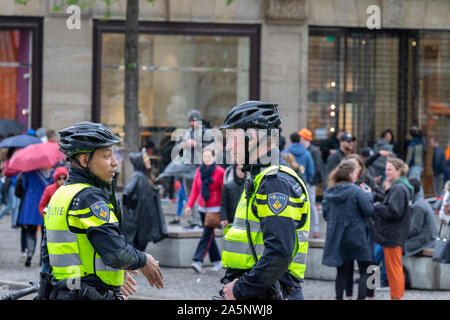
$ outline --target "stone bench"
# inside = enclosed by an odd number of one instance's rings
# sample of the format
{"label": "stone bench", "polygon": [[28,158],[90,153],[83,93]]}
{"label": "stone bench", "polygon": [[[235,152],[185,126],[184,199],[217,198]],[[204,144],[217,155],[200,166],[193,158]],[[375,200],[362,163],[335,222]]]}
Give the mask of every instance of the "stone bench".
{"label": "stone bench", "polygon": [[[168,267],[188,267],[192,264],[192,259],[203,232],[203,229],[198,229],[194,230],[184,229],[180,226],[172,226],[168,225],[168,237],[157,243],[149,243],[146,249],[146,251],[153,255],[160,263],[161,266]],[[222,250],[223,244],[223,229],[215,229],[215,239],[220,251]],[[203,264],[206,265],[211,265],[209,258],[209,254]]]}
{"label": "stone bench", "polygon": [[432,260],[433,253],[433,249],[425,249],[419,255],[407,257],[403,255],[402,262],[409,275],[411,288],[418,289],[441,290],[450,290],[450,264],[444,264]]}

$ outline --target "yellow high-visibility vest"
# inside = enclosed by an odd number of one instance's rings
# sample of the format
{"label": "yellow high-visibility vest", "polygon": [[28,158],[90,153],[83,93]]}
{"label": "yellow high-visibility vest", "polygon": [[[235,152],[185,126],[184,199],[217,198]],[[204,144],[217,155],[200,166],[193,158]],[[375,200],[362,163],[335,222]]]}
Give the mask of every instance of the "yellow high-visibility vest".
{"label": "yellow high-visibility vest", "polygon": [[[86,188],[93,187],[87,184],[77,183],[76,184],[64,185],[59,188],[52,197],[47,207],[44,212],[45,223],[47,238],[47,245],[52,272],[55,280],[79,278],[87,275],[94,274],[98,276],[104,283],[114,286],[122,286],[124,279],[124,271],[106,266],[87,238],[86,229],[91,226],[97,226],[107,223],[119,223],[114,213],[112,204],[107,204],[109,208],[109,217],[108,221],[103,221],[94,215],[89,207],[84,209],[74,211],[68,209],[74,197],[81,191]],[[74,233],[69,229],[69,225],[81,230],[80,233]],[[106,211],[104,216],[107,217]]]}
{"label": "yellow high-visibility vest", "polygon": [[[274,165],[265,169],[256,176],[254,180],[254,188],[255,192],[249,197],[249,203],[256,206],[258,216],[263,217],[272,216],[276,214],[269,208],[269,200],[267,194],[259,194],[258,189],[262,178],[266,175],[275,174],[280,170],[294,177],[299,183],[303,189],[303,193],[301,197],[297,198],[288,197],[284,208],[278,203],[273,204],[275,207],[279,205],[280,211],[277,215],[291,218],[297,222],[306,221],[303,225],[299,224],[300,228],[296,230],[296,243],[294,251],[292,253],[292,260],[288,269],[293,276],[303,279],[306,267],[306,258],[308,247],[310,219],[310,212],[309,199],[306,187],[304,183],[292,169],[283,165]],[[246,225],[246,219],[249,223],[252,242],[258,259],[263,255],[264,249],[263,233],[262,232],[259,218],[254,216],[250,204],[247,209],[247,202],[244,189],[236,209],[234,221],[225,228],[224,233],[224,247],[222,251],[222,265],[228,268],[239,269],[251,269],[255,263],[251,250],[249,246]]]}

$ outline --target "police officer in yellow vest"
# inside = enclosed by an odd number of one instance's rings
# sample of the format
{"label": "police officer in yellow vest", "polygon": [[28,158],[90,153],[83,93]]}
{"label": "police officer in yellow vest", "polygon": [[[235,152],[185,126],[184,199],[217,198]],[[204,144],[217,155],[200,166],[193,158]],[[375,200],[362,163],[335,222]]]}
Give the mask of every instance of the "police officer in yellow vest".
{"label": "police officer in yellow vest", "polygon": [[122,141],[101,123],[81,122],[59,132],[60,136],[60,149],[70,160],[71,165],[67,182],[52,197],[45,211],[46,247],[48,251],[51,273],[53,277],[47,299],[66,300],[86,299],[90,300],[103,299],[108,300],[121,299],[135,292],[136,283],[130,274],[140,269],[151,285],[159,288],[163,288],[163,277],[157,261],[150,255],[135,249],[126,243],[119,227],[122,212],[117,204],[113,181],[118,163],[113,154],[113,145]]}
{"label": "police officer in yellow vest", "polygon": [[246,174],[245,187],[236,210],[234,221],[224,229],[224,245],[222,253],[222,263],[225,268],[225,277],[220,281],[225,284],[222,295],[227,299],[288,299],[292,300],[303,299],[302,284],[304,278],[309,234],[309,202],[305,184],[280,156],[278,146],[278,137],[277,133],[281,120],[276,104],[257,101],[248,101],[233,108],[227,116],[220,129],[226,129],[227,143],[226,147],[235,162],[244,164],[243,170]]}

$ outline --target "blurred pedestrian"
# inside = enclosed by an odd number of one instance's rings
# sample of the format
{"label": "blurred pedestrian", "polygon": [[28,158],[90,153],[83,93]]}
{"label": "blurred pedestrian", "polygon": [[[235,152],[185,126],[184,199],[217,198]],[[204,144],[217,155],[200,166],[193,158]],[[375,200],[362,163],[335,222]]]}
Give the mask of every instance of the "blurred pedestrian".
{"label": "blurred pedestrian", "polygon": [[375,204],[373,232],[375,242],[383,246],[386,265],[386,269],[390,292],[391,299],[400,299],[404,296],[405,282],[401,258],[402,256],[402,249],[405,243],[409,233],[411,216],[409,202],[415,190],[406,177],[408,173],[408,165],[398,158],[388,158],[386,166],[385,195],[383,202]]}
{"label": "blurred pedestrian", "polygon": [[222,188],[221,203],[221,224],[223,228],[229,223],[233,222],[236,209],[244,188],[244,174],[242,171],[242,165],[233,165],[233,179],[230,181],[225,181]]}
{"label": "blurred pedestrian", "polygon": [[165,238],[167,234],[165,231],[165,221],[162,217],[162,212],[159,197],[152,185],[150,178],[151,163],[149,155],[145,152],[133,152],[129,154],[129,158],[134,168],[133,174],[130,180],[123,190],[123,216],[121,230],[127,243],[140,251],[144,252],[149,241],[157,242]]}
{"label": "blurred pedestrian", "polygon": [[408,178],[416,178],[422,181],[421,176],[423,170],[424,156],[425,152],[425,148],[424,143],[420,131],[416,125],[413,125],[410,130],[410,134],[412,138],[409,142],[407,147],[407,151],[405,163],[408,165],[409,169],[408,174]]}
{"label": "blurred pedestrian", "polygon": [[310,229],[313,235],[313,238],[319,238],[319,218],[316,206],[316,186],[321,184],[324,181],[323,176],[324,165],[322,160],[321,151],[315,146],[311,143],[312,139],[312,132],[306,128],[302,128],[298,133],[300,137],[300,142],[310,153],[312,157],[314,166],[314,174],[311,182],[307,183],[308,192],[310,201]]}
{"label": "blurred pedestrian", "polygon": [[[215,151],[211,148],[204,148],[202,155],[202,165],[197,169],[185,212],[187,216],[191,216],[193,204],[197,201],[199,212],[201,216],[202,225],[205,221],[205,215],[210,214],[215,214],[220,215],[221,196],[225,170],[215,162]],[[213,264],[213,270],[218,271],[221,269],[221,256],[215,238],[214,228],[203,226],[203,233],[195,252],[193,258],[192,268],[197,272],[201,272],[203,263],[208,252],[210,260]]]}
{"label": "blurred pedestrian", "polygon": [[432,159],[433,179],[433,184],[435,196],[438,197],[441,195],[444,185],[444,179],[446,168],[446,164],[445,153],[443,149],[438,142],[435,137],[430,137],[430,144],[434,150]]}
{"label": "blurred pedestrian", "polygon": [[[68,174],[68,170],[64,167],[59,166],[55,169],[53,173],[53,179],[54,183],[50,185],[45,188],[41,199],[39,203],[39,211],[42,217],[44,217],[44,209],[48,204],[51,198],[58,188],[62,186],[65,182],[67,178]],[[46,245],[46,241],[41,241],[41,250],[42,272],[48,272],[50,265],[49,258],[46,250],[42,250],[42,246]]]}
{"label": "blurred pedestrian", "polygon": [[45,188],[41,199],[39,203],[39,211],[42,217],[44,217],[44,210],[45,208],[48,204],[51,198],[58,188],[64,184],[66,180],[68,175],[68,170],[64,167],[58,167],[54,170],[53,175],[53,179],[54,183],[50,185],[49,185]]}
{"label": "blurred pedestrian", "polygon": [[339,150],[340,148],[340,139],[341,135],[345,133],[343,130],[339,130],[339,131],[332,134],[329,139],[325,140],[321,145],[320,148],[322,152],[322,159],[324,163],[326,163],[329,156],[333,154]]}
{"label": "blurred pedestrian", "polygon": [[418,254],[426,249],[433,248],[435,241],[438,236],[438,232],[434,217],[434,212],[431,206],[419,193],[421,185],[420,181],[414,177],[409,180],[414,189],[414,194],[412,198],[411,217],[411,224],[408,236],[404,246],[404,252],[405,256],[412,256]]}
{"label": "blurred pedestrian", "polygon": [[46,129],[42,127],[36,130],[36,136],[43,142],[47,142],[48,140],[46,133]]}
{"label": "blurred pedestrian", "polygon": [[26,257],[25,266],[29,267],[36,247],[38,227],[44,226],[44,220],[39,211],[39,204],[45,189],[52,181],[52,169],[44,168],[42,169],[36,170],[23,173],[23,177],[22,186],[25,192],[25,193],[21,209],[19,214],[18,223],[21,226],[24,237],[26,252],[27,256]]}
{"label": "blurred pedestrian", "polygon": [[359,173],[356,164],[352,161],[347,160],[342,162],[331,172],[329,177],[328,188],[325,193],[322,204],[324,218],[327,223],[326,236],[322,262],[325,265],[337,268],[336,285],[336,300],[342,300],[344,291],[346,287],[346,279],[348,272],[348,268],[353,268],[353,261],[356,260],[358,264],[360,276],[358,288],[358,300],[364,300],[367,296],[367,278],[368,280],[367,268],[372,264],[373,258],[373,253],[369,235],[368,224],[368,219],[373,213],[373,198],[370,187],[366,188],[355,184],[357,182]]}
{"label": "blurred pedestrian", "polygon": [[444,195],[440,210],[439,211],[439,220],[444,224],[450,224],[450,180],[446,182],[444,189]]}
{"label": "blurred pedestrian", "polygon": [[326,162],[325,169],[327,179],[332,170],[337,167],[337,166],[343,159],[347,155],[353,153],[354,141],[357,139],[348,133],[341,133],[339,140],[339,149],[335,152],[329,156]]}
{"label": "blurred pedestrian", "polygon": [[[383,201],[384,197],[384,191],[375,181],[365,166],[363,161],[359,155],[355,154],[352,154],[345,157],[342,161],[352,161],[356,166],[358,173],[358,178],[355,184],[365,189],[370,188],[373,198],[374,202],[379,202]],[[353,290],[353,276],[354,270],[352,261],[351,266],[346,270],[348,271],[347,276],[346,294],[347,298],[351,298]],[[373,241],[373,237],[371,225],[372,217],[371,215],[368,219],[369,223],[368,224],[369,233],[372,249],[374,252],[374,262],[378,265],[381,259],[384,259],[384,256],[377,255],[376,245]],[[381,277],[382,279],[386,278],[386,274],[384,264],[381,268]],[[368,289],[368,295],[369,299],[374,297],[374,289]],[[375,261],[375,257],[377,258]]]}
{"label": "blurred pedestrian", "polygon": [[11,227],[16,229],[19,210],[20,199],[15,196],[15,188],[19,171],[9,168],[9,162],[13,154],[16,150],[16,148],[8,148],[6,159],[3,163],[2,167],[2,171],[5,178],[3,184],[0,186],[2,187],[0,192],[3,194],[3,201],[5,205],[0,211],[0,220],[6,213],[11,213]]}
{"label": "blurred pedestrian", "polygon": [[186,194],[185,187],[183,181],[183,179],[179,179],[181,180],[177,180],[174,184],[175,186],[175,190],[177,190],[177,206],[176,217],[172,220],[169,223],[173,225],[178,224],[180,224],[182,212],[183,212],[184,206],[188,199]]}
{"label": "blurred pedestrian", "polygon": [[300,137],[296,131],[290,135],[290,139],[291,143],[288,148],[282,151],[282,154],[286,153],[290,153],[294,156],[297,163],[304,168],[304,172],[303,177],[305,183],[311,183],[314,175],[314,163],[311,155],[307,149],[300,143]]}
{"label": "blurred pedestrian", "polygon": [[[188,119],[189,127],[183,137],[182,146],[183,144],[183,152],[190,150],[190,164],[199,165],[196,161],[202,156],[201,150],[209,144],[202,141],[206,128],[202,124],[201,113],[197,110],[193,109],[188,112]],[[192,210],[191,221],[189,227],[193,229],[197,228],[201,228],[202,223],[200,215],[196,206],[194,206]],[[193,185],[193,179],[183,178],[183,182],[187,196],[191,193]],[[195,136],[195,132],[201,133],[201,136]],[[199,142],[202,145],[198,145]]]}
{"label": "blurred pedestrian", "polygon": [[[387,151],[389,156],[393,157],[395,156],[393,151],[394,147],[391,143],[393,136],[392,131],[388,129],[382,132],[381,136],[378,140],[374,146],[374,150],[375,154],[381,151]],[[381,184],[385,179],[385,173],[384,173],[386,165],[386,157],[379,157],[370,165],[376,170],[377,174],[381,176]]]}

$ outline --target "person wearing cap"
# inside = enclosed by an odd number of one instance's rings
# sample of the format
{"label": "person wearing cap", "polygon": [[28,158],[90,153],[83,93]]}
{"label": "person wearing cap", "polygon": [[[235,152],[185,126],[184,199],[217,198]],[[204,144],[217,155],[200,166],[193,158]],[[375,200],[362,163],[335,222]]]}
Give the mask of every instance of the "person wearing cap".
{"label": "person wearing cap", "polygon": [[339,141],[340,148],[337,151],[329,156],[326,163],[325,168],[326,174],[328,178],[329,173],[341,162],[344,157],[350,154],[352,154],[354,146],[354,141],[357,139],[354,137],[349,133],[344,133],[340,136]]}
{"label": "person wearing cap", "polygon": [[314,167],[314,174],[312,180],[307,184],[309,197],[310,201],[311,215],[311,230],[315,239],[319,236],[319,220],[316,205],[316,186],[323,182],[323,163],[321,153],[319,149],[310,142],[313,140],[312,136],[312,132],[306,128],[302,128],[298,133],[300,137],[300,142],[310,153],[313,159]]}
{"label": "person wearing cap", "polygon": [[[183,150],[187,150],[190,149],[191,161],[190,163],[198,166],[195,170],[201,165],[202,153],[203,148],[207,146],[209,142],[204,142],[203,139],[204,133],[205,135],[206,128],[202,126],[202,121],[201,114],[198,110],[192,109],[188,114],[189,127],[184,135],[182,145],[183,143]],[[202,223],[200,214],[196,206],[194,206],[191,215],[191,222],[189,227],[193,229],[202,227]],[[186,196],[189,197],[190,193],[191,193],[194,179],[187,178],[183,178],[183,184],[186,192]],[[195,136],[196,130],[201,130],[201,136],[199,137]],[[176,223],[179,218],[176,218],[172,221]],[[201,141],[201,146],[196,144]],[[199,163],[195,163],[198,158]],[[195,174],[193,171],[193,176]]]}
{"label": "person wearing cap", "polygon": [[113,146],[122,140],[102,124],[84,121],[60,131],[59,149],[66,155],[70,165],[67,182],[56,191],[44,211],[46,234],[46,248],[49,256],[51,276],[41,275],[41,289],[39,293],[40,299],[61,300],[120,300],[134,292],[136,283],[129,273],[136,273],[139,268],[152,287],[163,288],[163,278],[158,263],[151,255],[138,250],[127,244],[120,230],[121,218],[121,209],[118,205],[114,189],[114,178],[116,174],[118,163],[114,155]]}
{"label": "person wearing cap", "polygon": [[233,222],[224,229],[224,243],[222,253],[222,263],[225,268],[223,295],[225,299],[257,299],[276,300],[281,299],[298,300],[303,299],[302,284],[305,274],[309,235],[309,198],[305,184],[280,156],[277,131],[281,123],[281,118],[276,104],[258,101],[247,101],[233,108],[226,117],[220,129],[225,129],[227,140],[226,149],[235,163],[243,164],[242,170],[245,174],[244,188],[237,206]]}

